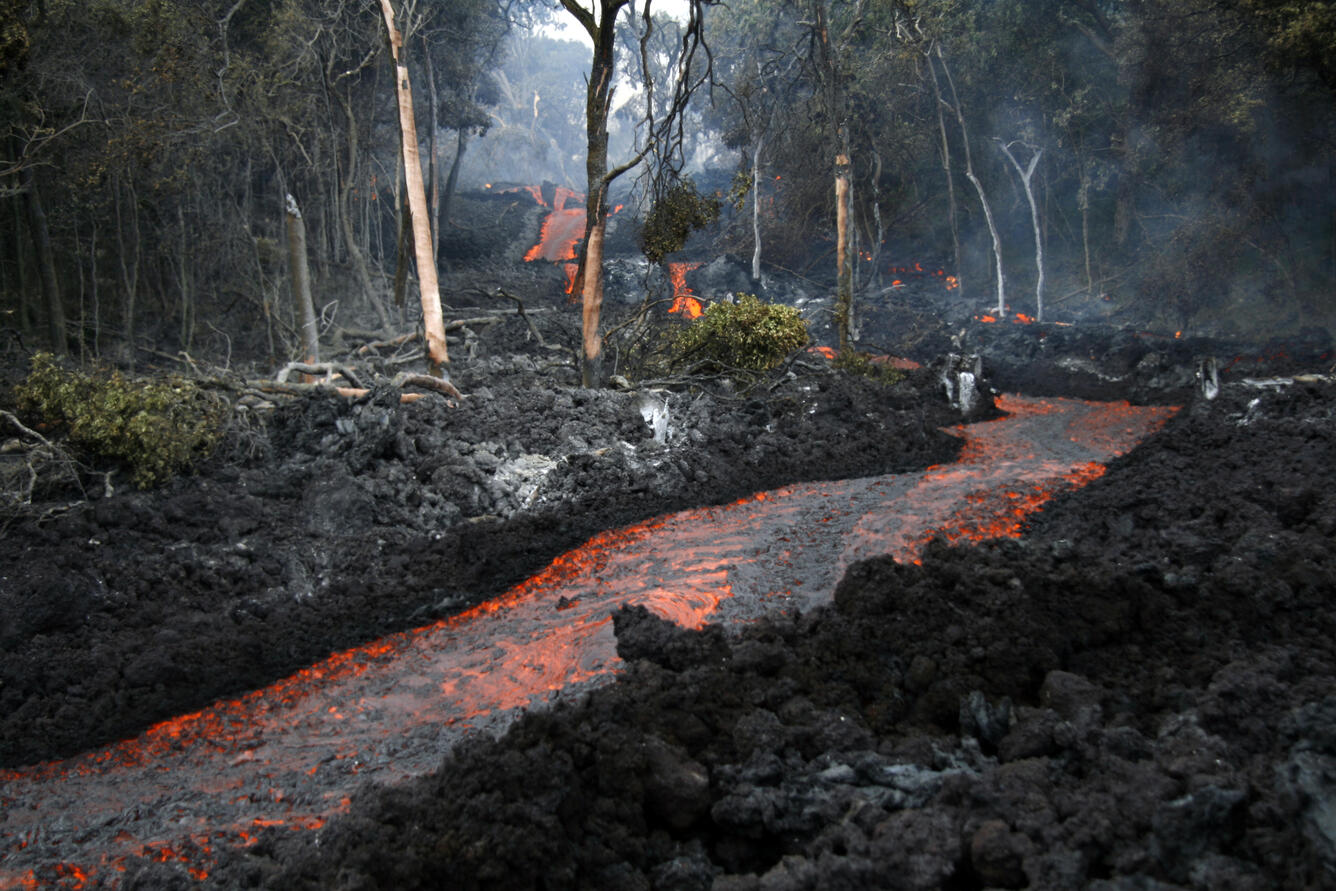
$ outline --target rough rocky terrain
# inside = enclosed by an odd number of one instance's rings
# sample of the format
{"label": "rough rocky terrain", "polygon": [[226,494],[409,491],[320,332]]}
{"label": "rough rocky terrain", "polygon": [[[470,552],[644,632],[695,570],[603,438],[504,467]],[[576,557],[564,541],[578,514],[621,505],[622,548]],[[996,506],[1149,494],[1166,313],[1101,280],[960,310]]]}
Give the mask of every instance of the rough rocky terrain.
{"label": "rough rocky terrain", "polygon": [[[1336,499],[1330,487],[1336,393],[1328,381],[1263,388],[1230,385],[1214,403],[1199,402],[1097,481],[1050,506],[1021,541],[929,549],[918,566],[873,559],[849,571],[832,607],[728,636],[718,629],[686,633],[638,609],[617,615],[619,649],[631,665],[622,680],[579,705],[527,717],[503,740],[466,745],[431,778],[356,800],[351,814],[316,834],[274,833],[217,872],[219,885],[306,888],[427,887],[729,889],[868,888],[1321,888],[1336,882],[1336,629],[1331,598],[1336,567]],[[152,868],[142,875],[147,887],[166,878]]]}
{"label": "rough rocky terrain", "polygon": [[[1219,398],[1193,396],[1193,355],[1148,347],[1144,337],[1098,338],[1039,356],[1035,332],[978,330],[975,342],[1024,339],[995,351],[1009,388],[1187,402],[1179,418],[1093,483],[1047,507],[1021,541],[929,548],[918,566],[873,559],[850,570],[830,607],[733,631],[686,632],[634,608],[615,616],[625,674],[580,703],[526,716],[503,739],[468,742],[431,777],[353,797],[349,813],[310,833],[273,829],[244,851],[221,851],[208,881],[219,887],[326,888],[1221,888],[1326,887],[1336,881],[1336,621],[1336,498],[1330,485],[1336,388],[1324,379],[1258,385],[1227,369]],[[233,436],[201,471],[145,493],[124,488],[38,521],[12,520],[0,541],[0,763],[9,768],[90,749],[170,716],[284,676],[329,652],[456,612],[508,588],[595,532],[689,505],[719,503],[795,480],[905,471],[949,460],[959,443],[936,429],[962,420],[930,368],[889,389],[803,360],[771,384],[745,393],[720,385],[658,393],[579,390],[513,319],[488,331],[454,374],[467,399],[399,405],[397,391],[297,399]],[[196,882],[181,864],[142,861],[102,880],[133,888],[186,887]]]}

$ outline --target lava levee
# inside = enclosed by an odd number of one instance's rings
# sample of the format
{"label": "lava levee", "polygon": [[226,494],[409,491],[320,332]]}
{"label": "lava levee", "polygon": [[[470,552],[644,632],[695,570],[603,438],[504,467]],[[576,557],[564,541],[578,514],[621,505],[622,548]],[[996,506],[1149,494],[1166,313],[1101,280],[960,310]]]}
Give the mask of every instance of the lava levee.
{"label": "lava levee", "polygon": [[930,537],[980,538],[1018,535],[1025,516],[1062,488],[1082,484],[1171,417],[1174,409],[1010,397],[999,401],[1007,417],[952,430],[966,441],[959,461],[923,472],[788,486],[722,506],[686,511],[599,535],[505,595],[452,618],[346,651],[263,689],[157,725],[138,738],[68,760],[0,772],[0,888],[81,887],[94,875],[114,879],[130,855],[177,861],[198,878],[206,875],[217,846],[250,844],[262,828],[313,830],[348,807],[350,794],[364,783],[386,784],[431,771],[453,744],[471,732],[499,733],[520,709],[571,697],[612,678],[619,664],[610,616],[622,605],[639,604],[686,627],[751,621],[766,614],[812,608],[827,601],[850,563],[881,553],[912,561]]}

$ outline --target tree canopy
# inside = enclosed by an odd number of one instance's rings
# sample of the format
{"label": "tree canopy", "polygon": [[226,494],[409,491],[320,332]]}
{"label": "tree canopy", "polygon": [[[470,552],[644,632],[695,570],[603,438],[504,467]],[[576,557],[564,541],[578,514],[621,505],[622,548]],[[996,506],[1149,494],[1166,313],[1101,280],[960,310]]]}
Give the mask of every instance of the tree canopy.
{"label": "tree canopy", "polygon": [[[1331,181],[1336,140],[1336,4],[1246,0],[752,0],[699,4],[691,24],[632,2],[608,4],[619,44],[608,69],[606,174],[639,159],[637,181],[654,199],[671,195],[689,173],[706,197],[732,180],[750,189],[747,207],[721,215],[715,249],[755,255],[755,267],[797,270],[835,293],[846,275],[855,306],[893,286],[895,264],[918,258],[949,270],[965,294],[1016,313],[1098,299],[1181,328],[1246,305],[1288,324],[1331,324],[1336,263],[1336,192]],[[245,340],[252,354],[281,358],[297,349],[283,227],[285,195],[292,193],[304,216],[318,312],[389,329],[406,324],[393,305],[404,219],[393,73],[377,3],[358,0],[0,0],[0,305],[7,325],[40,345],[133,362],[139,345],[168,345],[171,352]],[[456,182],[499,175],[587,188],[590,48],[515,25],[516,19],[554,21],[585,5],[497,0],[417,0],[398,4],[423,153],[441,198],[432,211],[438,239]],[[696,52],[694,94],[663,129],[683,52]]]}

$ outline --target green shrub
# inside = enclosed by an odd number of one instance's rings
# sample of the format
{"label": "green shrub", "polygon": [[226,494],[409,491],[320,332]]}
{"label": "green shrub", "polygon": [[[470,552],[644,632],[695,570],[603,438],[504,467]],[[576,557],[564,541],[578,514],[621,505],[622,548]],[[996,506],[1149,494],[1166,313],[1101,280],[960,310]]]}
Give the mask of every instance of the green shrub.
{"label": "green shrub", "polygon": [[704,362],[706,367],[715,370],[738,369],[755,372],[764,372],[776,367],[790,354],[808,343],[808,327],[796,308],[762,302],[754,295],[740,294],[736,303],[713,303],[678,335],[675,342],[678,363]]}
{"label": "green shrub", "polygon": [[889,364],[875,362],[870,354],[847,349],[837,355],[832,363],[833,367],[845,373],[867,377],[883,385],[889,386],[904,380],[907,375],[904,371]]}
{"label": "green shrub", "polygon": [[692,231],[702,228],[718,219],[722,203],[716,198],[701,196],[690,179],[675,182],[650,210],[641,231],[641,250],[651,263],[658,264],[669,254],[682,249]]}
{"label": "green shrub", "polygon": [[142,488],[161,482],[207,455],[220,437],[224,403],[185,379],[129,380],[116,371],[88,374],[63,368],[51,354],[41,352],[33,357],[30,376],[15,389],[20,410],[34,415],[47,424],[64,426],[70,444],[94,457],[120,461],[130,470],[133,483]]}

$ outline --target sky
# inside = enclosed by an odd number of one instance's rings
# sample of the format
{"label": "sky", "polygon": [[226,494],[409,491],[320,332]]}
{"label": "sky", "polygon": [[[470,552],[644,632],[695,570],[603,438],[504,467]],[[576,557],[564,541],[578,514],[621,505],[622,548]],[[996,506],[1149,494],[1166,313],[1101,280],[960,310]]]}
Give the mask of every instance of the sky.
{"label": "sky", "polygon": [[[588,43],[588,35],[575,21],[571,14],[561,11],[557,25],[548,32],[557,37]],[[657,12],[665,13],[680,21],[686,21],[688,13],[689,0],[653,0],[653,9]],[[590,9],[594,4],[591,0],[582,0],[582,5]],[[633,0],[639,12],[644,0]]]}

